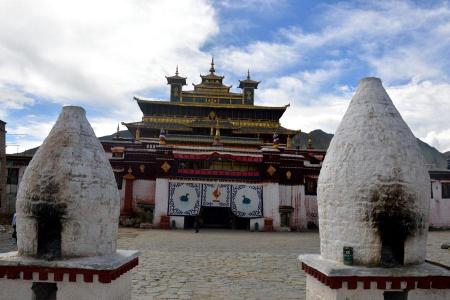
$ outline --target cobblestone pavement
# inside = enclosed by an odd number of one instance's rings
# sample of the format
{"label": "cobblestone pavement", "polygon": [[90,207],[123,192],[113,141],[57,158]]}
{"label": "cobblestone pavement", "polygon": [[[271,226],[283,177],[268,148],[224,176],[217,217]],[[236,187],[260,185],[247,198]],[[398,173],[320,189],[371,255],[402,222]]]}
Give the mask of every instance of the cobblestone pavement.
{"label": "cobblestone pavement", "polygon": [[[123,249],[136,249],[141,251],[140,264],[133,272],[133,300],[157,299],[304,299],[305,283],[305,274],[298,269],[296,259],[300,253],[319,253],[318,232],[294,233],[256,233],[241,231],[203,230],[197,234],[192,231],[181,231],[145,230],[120,228],[118,246]],[[450,251],[439,249],[442,242],[450,242],[450,231],[430,232],[428,243],[428,259],[450,265]],[[15,250],[15,245],[9,233],[0,233],[0,252]]]}

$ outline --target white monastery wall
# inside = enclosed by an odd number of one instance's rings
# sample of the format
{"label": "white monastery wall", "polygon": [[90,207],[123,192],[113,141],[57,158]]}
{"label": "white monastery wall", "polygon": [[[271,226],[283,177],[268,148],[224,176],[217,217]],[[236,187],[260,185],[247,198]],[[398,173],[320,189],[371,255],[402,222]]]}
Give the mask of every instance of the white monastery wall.
{"label": "white monastery wall", "polygon": [[318,212],[318,207],[317,196],[313,195],[305,195],[305,199],[304,204],[305,202],[306,218],[306,224],[310,223],[315,224],[317,228],[319,227]]}
{"label": "white monastery wall", "polygon": [[155,195],[156,181],[154,180],[134,180],[133,185],[133,209],[137,209],[137,203],[152,204],[154,204],[155,199]]}
{"label": "white monastery wall", "polygon": [[279,192],[280,206],[291,206],[294,210],[291,215],[290,222],[290,227],[294,227],[297,229],[307,229],[307,214],[306,207],[305,190],[304,185],[279,185]]}
{"label": "white monastery wall", "polygon": [[[264,218],[254,218],[250,219],[250,231],[262,231],[264,228]],[[256,224],[258,224],[258,230],[256,230]]]}
{"label": "white monastery wall", "polygon": [[432,184],[433,197],[430,203],[430,227],[437,228],[450,228],[450,199],[442,199],[442,186],[441,181],[433,180],[431,184]]}
{"label": "white monastery wall", "polygon": [[123,178],[122,181],[122,189],[119,190],[120,200],[120,210],[122,211],[124,207],[125,197],[125,186],[126,182]]}
{"label": "white monastery wall", "polygon": [[162,215],[167,215],[168,203],[168,179],[157,178],[156,180],[155,189],[155,206],[154,213],[153,224],[157,226],[160,224],[160,219]]}
{"label": "white monastery wall", "polygon": [[[184,229],[184,223],[185,217],[183,216],[170,216],[170,223],[171,229]],[[175,228],[172,227],[174,221],[175,223]]]}
{"label": "white monastery wall", "polygon": [[280,220],[279,205],[280,199],[279,184],[270,182],[263,184],[263,204],[264,218],[273,218],[273,224],[274,230],[280,230]]}

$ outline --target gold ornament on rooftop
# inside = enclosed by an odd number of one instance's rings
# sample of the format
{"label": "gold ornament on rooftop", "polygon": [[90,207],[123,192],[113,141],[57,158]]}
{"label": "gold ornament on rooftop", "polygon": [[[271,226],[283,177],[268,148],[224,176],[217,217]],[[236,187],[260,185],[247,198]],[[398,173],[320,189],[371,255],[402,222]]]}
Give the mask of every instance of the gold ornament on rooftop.
{"label": "gold ornament on rooftop", "polygon": [[168,172],[171,168],[170,164],[166,161],[161,165],[161,168],[165,173],[169,173]]}

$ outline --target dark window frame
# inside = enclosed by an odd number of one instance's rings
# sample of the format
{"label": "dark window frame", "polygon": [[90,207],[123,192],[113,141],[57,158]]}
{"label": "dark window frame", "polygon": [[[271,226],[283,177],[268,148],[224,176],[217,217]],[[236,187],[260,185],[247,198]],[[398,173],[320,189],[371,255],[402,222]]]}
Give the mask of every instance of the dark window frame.
{"label": "dark window frame", "polygon": [[305,178],[305,195],[317,195],[317,180],[316,178],[306,177]]}
{"label": "dark window frame", "polygon": [[441,194],[443,199],[450,199],[450,182],[442,182],[441,185]]}
{"label": "dark window frame", "polygon": [[18,185],[19,179],[19,168],[8,168],[7,171],[7,184],[14,185]]}

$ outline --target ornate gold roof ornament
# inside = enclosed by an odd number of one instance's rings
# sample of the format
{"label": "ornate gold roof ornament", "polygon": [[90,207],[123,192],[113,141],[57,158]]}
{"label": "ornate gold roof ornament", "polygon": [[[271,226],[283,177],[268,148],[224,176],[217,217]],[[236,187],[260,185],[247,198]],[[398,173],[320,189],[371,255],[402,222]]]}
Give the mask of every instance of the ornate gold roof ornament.
{"label": "ornate gold roof ornament", "polygon": [[311,133],[308,134],[307,149],[313,149],[313,143]]}
{"label": "ornate gold roof ornament", "polygon": [[171,168],[170,164],[166,161],[161,165],[161,168],[166,174]]}
{"label": "ornate gold roof ornament", "polygon": [[276,168],[271,165],[270,165],[266,171],[270,176],[273,176],[275,174],[276,170]]}
{"label": "ornate gold roof ornament", "polygon": [[216,127],[215,135],[214,137],[213,146],[219,146],[221,145],[220,138],[220,128],[218,127]]}
{"label": "ornate gold roof ornament", "polygon": [[119,124],[118,122],[116,134],[116,139],[119,139],[120,137],[120,131]]}
{"label": "ornate gold roof ornament", "polygon": [[286,148],[291,149],[292,147],[292,140],[289,134],[287,137]]}
{"label": "ornate gold roof ornament", "polygon": [[277,133],[274,133],[273,136],[273,148],[278,149],[279,147],[279,137]]}
{"label": "ornate gold roof ornament", "polygon": [[159,140],[159,144],[161,145],[165,145],[166,143],[166,137],[165,130],[163,129],[160,130]]}
{"label": "ornate gold roof ornament", "polygon": [[214,62],[214,58],[212,55],[211,66],[210,70],[209,70],[211,74],[214,74],[215,73]]}
{"label": "ornate gold roof ornament", "polygon": [[287,180],[290,180],[292,176],[292,175],[291,171],[288,170],[285,175],[286,175]]}
{"label": "ornate gold roof ornament", "polygon": [[135,134],[135,139],[136,141],[140,141],[141,137],[141,132],[139,127],[137,127]]}

